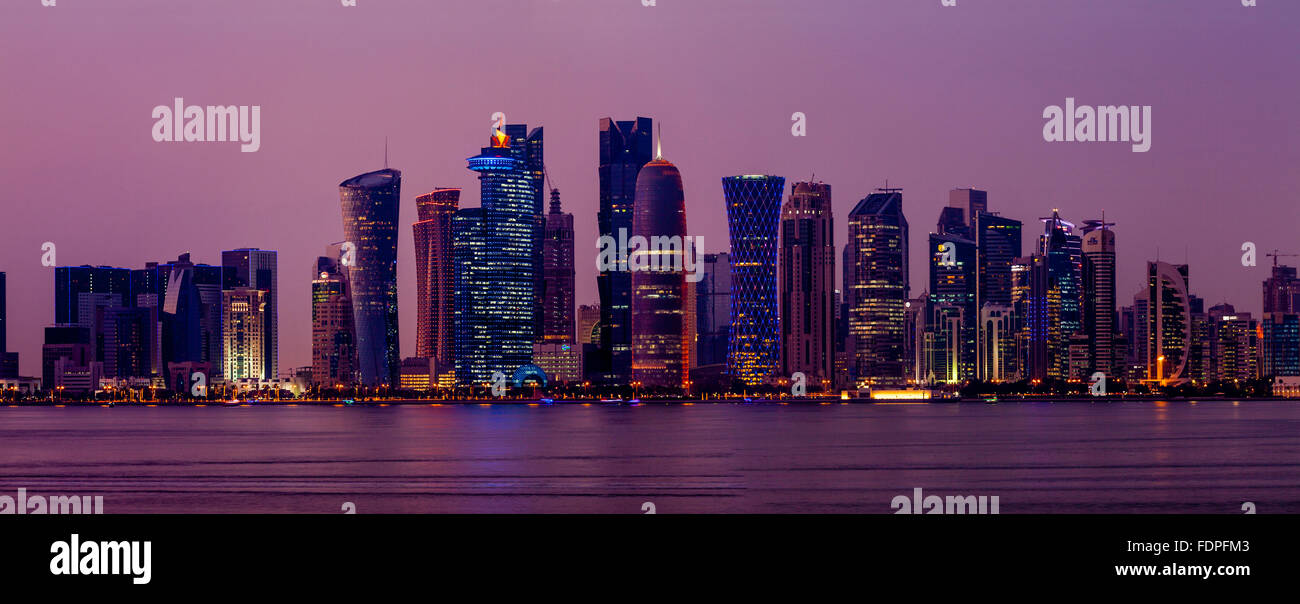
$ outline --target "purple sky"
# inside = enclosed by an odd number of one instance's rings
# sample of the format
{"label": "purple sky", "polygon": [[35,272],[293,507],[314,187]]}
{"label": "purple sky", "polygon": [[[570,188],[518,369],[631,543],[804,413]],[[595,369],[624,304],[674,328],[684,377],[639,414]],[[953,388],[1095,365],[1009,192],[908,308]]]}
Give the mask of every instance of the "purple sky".
{"label": "purple sky", "polygon": [[[279,250],[282,369],[310,364],[309,267],[327,243],[342,239],[337,183],[382,166],[384,137],[389,136],[391,166],[404,171],[400,271],[403,355],[414,350],[413,198],[438,186],[465,187],[462,205],[478,205],[477,181],[463,161],[487,143],[492,112],[503,111],[511,122],[546,127],[548,168],[577,224],[578,303],[595,303],[598,119],[651,116],[663,124],[665,155],[684,173],[689,227],[714,252],[728,247],[720,177],[744,173],[777,173],[791,181],[815,175],[834,186],[838,246],[843,244],[847,211],[875,186],[902,186],[912,233],[913,283],[925,282],[925,238],[953,186],[987,189],[991,209],[1026,222],[1026,250],[1053,206],[1076,223],[1102,214],[1116,222],[1121,305],[1140,288],[1147,259],[1191,262],[1191,289],[1212,304],[1225,300],[1256,313],[1272,247],[1300,253],[1298,141],[1300,2],[1267,0],[1247,9],[1237,0],[958,0],[958,7],[941,7],[939,0],[661,0],[651,9],[634,0],[360,0],[354,9],[333,0],[61,0],[51,9],[34,0],[6,0],[0,6],[0,162],[4,182],[0,230],[0,270],[9,273],[9,349],[22,352],[22,373],[39,376],[41,328],[53,321],[53,274],[40,265],[41,243],[56,242],[59,265],[102,264],[137,268],[190,250],[197,262],[218,263],[221,250],[248,246]],[[193,104],[261,105],[261,151],[241,154],[236,143],[154,143],[150,110],[178,96]],[[1133,153],[1126,143],[1044,143],[1042,110],[1070,96],[1087,105],[1153,105],[1153,143],[1149,153]],[[1259,267],[1240,266],[1243,241],[1259,245]],[[790,115],[808,114],[808,137],[792,138]]]}

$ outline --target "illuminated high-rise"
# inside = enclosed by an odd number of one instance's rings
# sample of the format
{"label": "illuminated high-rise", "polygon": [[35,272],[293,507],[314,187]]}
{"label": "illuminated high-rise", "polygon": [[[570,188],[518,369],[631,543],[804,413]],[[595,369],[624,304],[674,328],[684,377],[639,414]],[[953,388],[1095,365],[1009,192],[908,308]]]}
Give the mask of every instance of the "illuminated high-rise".
{"label": "illuminated high-rise", "polygon": [[834,379],[835,345],[835,255],[831,186],[825,183],[801,182],[794,184],[782,210],[780,253],[780,322],[782,346],[783,374],[789,376],[797,372],[804,373],[809,383],[829,390]]}
{"label": "illuminated high-rise", "polygon": [[455,311],[454,328],[456,377],[458,382],[465,385],[487,383],[497,371],[509,376],[521,367],[531,363],[536,327],[536,297],[537,221],[533,175],[510,148],[510,137],[496,130],[489,146],[467,161],[469,169],[479,173],[481,187],[480,208],[460,210],[453,217],[453,258],[455,265]]}
{"label": "illuminated high-rise", "polygon": [[266,323],[265,314],[269,311],[268,292],[250,287],[239,287],[223,291],[224,377],[228,380],[252,379],[256,380],[265,379],[264,331]]}
{"label": "illuminated high-rise", "polygon": [[416,261],[417,325],[416,332],[416,358],[434,358],[439,369],[450,367],[453,361],[454,283],[454,265],[452,255],[452,217],[458,209],[461,188],[442,188],[416,198],[418,220],[413,226]]}
{"label": "illuminated high-rise", "polygon": [[1191,298],[1188,288],[1188,265],[1175,265],[1164,262],[1148,262],[1148,299],[1150,303],[1148,312],[1147,347],[1147,380],[1162,384],[1176,384],[1188,381],[1192,331]]}
{"label": "illuminated high-rise", "polygon": [[348,268],[356,336],[357,368],[361,385],[371,387],[396,384],[400,367],[400,355],[398,322],[397,247],[401,178],[401,171],[386,168],[357,176],[340,184],[340,192],[346,249],[342,257]]}
{"label": "illuminated high-rise", "polygon": [[[946,233],[930,233],[929,238],[929,297],[933,304],[943,312],[938,315],[931,313],[930,318],[939,317],[941,323],[932,326],[944,335],[943,341],[948,348],[943,373],[936,372],[936,380],[947,383],[958,383],[975,378],[977,355],[976,329],[979,319],[976,309],[977,254],[975,242],[958,233],[970,232],[964,229]],[[945,226],[941,221],[939,226],[942,230]]]}
{"label": "illuminated high-rise", "polygon": [[1082,247],[1081,238],[1074,234],[1074,224],[1062,219],[1055,209],[1052,216],[1042,219],[1045,225],[1045,233],[1040,236],[1038,253],[1045,257],[1048,283],[1047,295],[1049,323],[1048,330],[1048,378],[1064,380],[1070,379],[1069,347],[1074,336],[1082,332],[1083,325],[1082,300]]}
{"label": "illuminated high-rise", "polygon": [[[678,168],[660,156],[643,166],[637,179],[632,234],[650,244],[652,248],[632,250],[628,262],[632,275],[632,358],[633,380],[643,387],[687,388],[693,348],[694,316],[686,278],[686,259],[695,257],[694,250],[686,250],[692,243],[688,240],[682,179]],[[654,242],[668,242],[662,246]]]}
{"label": "illuminated high-rise", "polygon": [[[263,357],[260,366],[263,374],[255,377],[263,379],[273,379],[278,377],[278,296],[277,251],[244,248],[222,252],[222,266],[227,267],[228,279],[223,288],[242,287],[258,289],[265,292],[265,312],[260,315],[264,323],[261,333],[263,340],[259,346]],[[229,307],[223,302],[223,310]]]}
{"label": "illuminated high-rise", "polygon": [[531,185],[534,235],[532,248],[533,254],[533,271],[534,283],[533,290],[535,311],[533,315],[533,331],[535,339],[541,340],[544,329],[545,305],[545,262],[543,253],[546,222],[544,202],[545,192],[544,128],[539,127],[529,130],[527,124],[507,124],[503,130],[509,140],[510,153],[518,162],[520,172]]}
{"label": "illuminated high-rise", "polygon": [[731,377],[748,385],[756,385],[781,371],[781,348],[777,290],[778,227],[785,179],[779,176],[761,175],[744,175],[723,178],[723,190],[727,211],[732,265],[731,280],[731,329],[728,348],[727,372]]}
{"label": "illuminated high-rise", "polygon": [[849,327],[846,346],[854,376],[859,384],[901,384],[906,382],[909,363],[905,346],[906,309],[910,288],[908,265],[908,224],[904,214],[901,189],[881,189],[860,201],[849,214],[845,275],[848,281],[845,285]]}
{"label": "illuminated high-rise", "polygon": [[354,319],[346,269],[340,262],[341,249],[336,245],[329,249],[326,256],[319,257],[313,268],[312,293],[312,383],[322,386],[348,386],[356,383],[356,359]]}
{"label": "illuminated high-rise", "polygon": [[1115,234],[1110,228],[1114,224],[1096,220],[1085,221],[1082,244],[1083,264],[1083,333],[1087,336],[1088,356],[1087,378],[1094,372],[1101,372],[1111,380],[1123,376],[1117,345],[1118,329],[1116,323],[1116,286],[1115,277],[1116,257]]}

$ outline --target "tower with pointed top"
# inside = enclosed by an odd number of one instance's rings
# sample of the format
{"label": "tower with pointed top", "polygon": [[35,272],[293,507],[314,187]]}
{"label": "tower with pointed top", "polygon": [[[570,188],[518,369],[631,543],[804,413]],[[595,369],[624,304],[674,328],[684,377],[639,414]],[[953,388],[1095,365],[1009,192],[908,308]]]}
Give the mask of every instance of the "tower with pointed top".
{"label": "tower with pointed top", "polygon": [[684,194],[681,175],[677,167],[663,158],[661,143],[656,158],[641,168],[637,177],[632,236],[649,245],[647,249],[632,250],[628,261],[632,288],[632,375],[634,382],[647,387],[685,389],[689,387],[689,375],[694,348],[694,312],[690,285],[686,278],[686,260],[696,252],[686,248],[692,244],[687,235]]}
{"label": "tower with pointed top", "polygon": [[544,276],[541,294],[543,319],[543,329],[537,342],[550,343],[575,344],[575,316],[574,223],[572,214],[562,212],[560,192],[557,188],[550,191],[550,205],[546,220],[546,226],[543,250],[544,264]]}

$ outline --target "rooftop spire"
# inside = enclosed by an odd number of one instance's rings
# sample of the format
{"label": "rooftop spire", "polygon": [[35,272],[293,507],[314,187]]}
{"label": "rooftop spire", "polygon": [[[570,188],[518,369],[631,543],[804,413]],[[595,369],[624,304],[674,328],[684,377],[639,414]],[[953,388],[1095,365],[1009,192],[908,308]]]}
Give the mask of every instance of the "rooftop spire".
{"label": "rooftop spire", "polygon": [[655,160],[663,160],[662,145],[662,123],[657,124],[658,132],[658,137],[656,155]]}
{"label": "rooftop spire", "polygon": [[560,192],[558,189],[552,188],[550,192],[550,214],[558,214],[562,213],[561,205]]}

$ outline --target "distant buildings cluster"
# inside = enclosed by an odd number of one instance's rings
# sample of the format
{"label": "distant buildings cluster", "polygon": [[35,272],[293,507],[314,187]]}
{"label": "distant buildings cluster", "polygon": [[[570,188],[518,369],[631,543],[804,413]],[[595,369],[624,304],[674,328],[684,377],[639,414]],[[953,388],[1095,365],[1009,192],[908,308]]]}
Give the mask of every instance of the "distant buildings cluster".
{"label": "distant buildings cluster", "polygon": [[[276,252],[256,249],[226,250],[219,267],[192,263],[188,255],[140,269],[82,266],[55,269],[55,322],[46,329],[42,381],[47,389],[79,391],[144,382],[186,392],[201,372],[208,385],[263,387],[292,381],[300,387],[413,390],[506,384],[631,387],[687,393],[788,385],[800,374],[811,392],[867,388],[942,388],[977,383],[1022,383],[1027,387],[1096,381],[1167,386],[1300,375],[1300,281],[1294,268],[1274,263],[1259,318],[1222,303],[1209,307],[1191,292],[1188,266],[1149,261],[1146,283],[1126,306],[1117,298],[1116,231],[1103,219],[1074,224],[1053,211],[1026,252],[1022,222],[991,211],[986,191],[954,188],[928,237],[928,275],[915,285],[909,271],[910,230],[900,188],[880,188],[858,201],[847,215],[848,242],[836,245],[831,184],[744,174],[721,179],[730,237],[728,252],[703,254],[688,235],[683,175],[654,145],[651,118],[630,121],[600,120],[598,235],[620,247],[596,272],[600,304],[575,307],[574,215],[563,212],[559,191],[547,186],[543,129],[505,124],[466,166],[479,177],[481,206],[459,208],[460,188],[440,188],[415,198],[416,357],[400,358],[397,264],[401,172],[387,168],[354,177],[340,184],[344,240],[330,245],[311,268],[312,365],[283,375],[278,363],[278,292]],[[0,272],[0,379],[17,375],[17,355],[5,353],[4,276]],[[835,288],[838,256],[842,288]]]}
{"label": "distant buildings cluster", "polygon": [[42,354],[42,373],[39,384],[47,390],[71,394],[100,390],[158,388],[187,392],[221,383],[252,390],[277,381],[279,366],[277,256],[275,251],[247,248],[223,251],[221,266],[193,263],[188,252],[167,263],[152,262],[139,269],[99,266],[55,267],[54,272],[54,323],[46,327]]}

